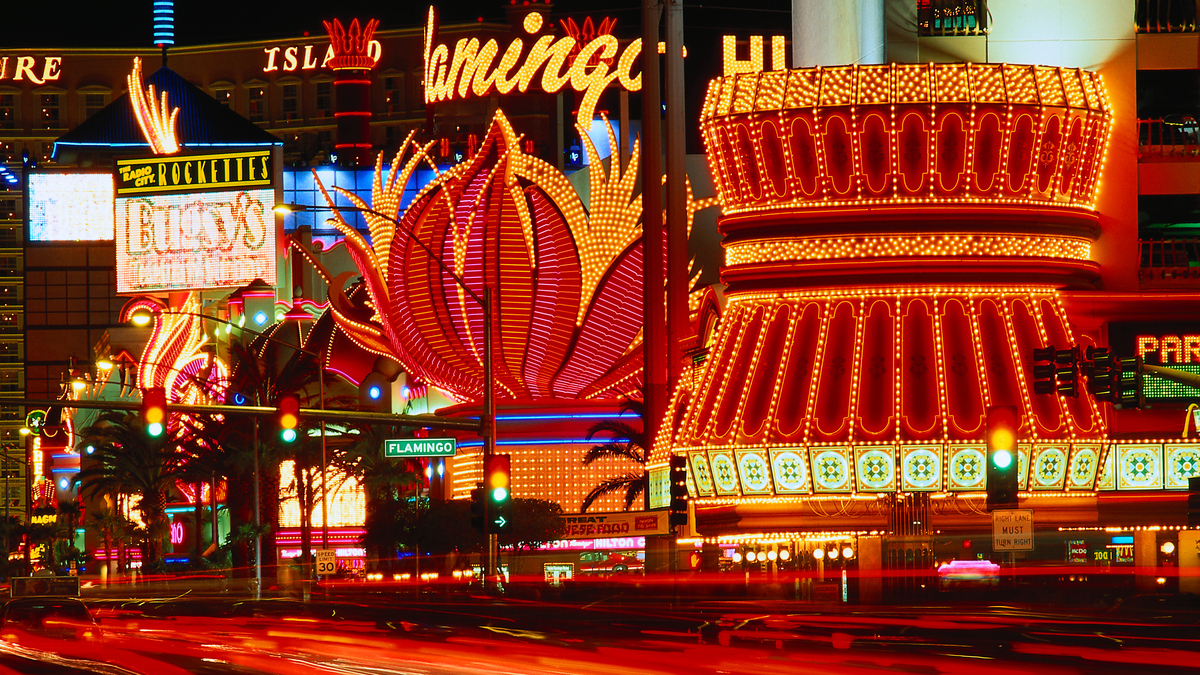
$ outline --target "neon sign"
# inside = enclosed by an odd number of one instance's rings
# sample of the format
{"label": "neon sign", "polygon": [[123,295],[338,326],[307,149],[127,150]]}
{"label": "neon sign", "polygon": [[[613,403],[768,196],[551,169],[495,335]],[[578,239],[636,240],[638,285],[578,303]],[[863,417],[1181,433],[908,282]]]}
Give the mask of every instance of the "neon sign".
{"label": "neon sign", "polygon": [[[541,72],[541,91],[555,93],[569,84],[574,91],[586,93],[579,107],[578,120],[591,120],[602,92],[615,81],[628,91],[635,92],[641,89],[641,74],[634,75],[633,70],[639,62],[642,46],[641,39],[636,39],[626,45],[619,58],[615,58],[619,49],[617,38],[610,34],[599,35],[585,44],[578,45],[575,37],[565,35],[556,39],[551,35],[540,35],[527,51],[522,37],[513,38],[496,65],[495,60],[500,54],[497,41],[492,38],[481,46],[478,38],[463,38],[456,43],[452,53],[446,44],[436,44],[437,20],[434,8],[430,7],[427,20],[424,49],[424,66],[425,102],[429,104],[460,98],[487,96],[494,90],[500,94],[528,91],[537,74]],[[532,36],[543,28],[543,16],[536,11],[525,16],[522,29]],[[610,70],[614,57],[618,65]]]}
{"label": "neon sign", "polygon": [[1135,339],[1137,356],[1153,362],[1157,356],[1157,362],[1162,365],[1171,364],[1177,364],[1200,363],[1200,334],[1189,334],[1185,335],[1138,335]]}
{"label": "neon sign", "polygon": [[[40,85],[47,81],[54,81],[60,79],[62,58],[58,56],[44,57],[40,77],[36,73],[37,56],[20,56],[13,58],[5,56],[0,58],[0,81],[10,78],[15,81],[22,81],[27,79],[34,84]],[[11,75],[9,69],[11,60],[13,61]]]}
{"label": "neon sign", "polygon": [[269,189],[141,196],[116,199],[117,293],[139,293],[170,290],[210,289],[242,286],[258,278],[272,285],[276,280],[276,265],[273,234],[274,216],[268,205],[274,203],[274,191]]}
{"label": "neon sign", "polygon": [[[281,70],[291,72],[297,70],[313,70],[319,68],[327,68],[330,62],[335,56],[332,45],[327,45],[323,58],[319,63],[314,55],[314,49],[319,46],[313,43],[309,45],[265,48],[264,51],[267,56],[267,63],[263,69],[263,73]],[[377,40],[370,40],[368,48],[368,54],[374,63],[378,63],[382,53],[381,43]],[[276,60],[282,55],[281,62]],[[301,48],[304,54],[301,57]]]}

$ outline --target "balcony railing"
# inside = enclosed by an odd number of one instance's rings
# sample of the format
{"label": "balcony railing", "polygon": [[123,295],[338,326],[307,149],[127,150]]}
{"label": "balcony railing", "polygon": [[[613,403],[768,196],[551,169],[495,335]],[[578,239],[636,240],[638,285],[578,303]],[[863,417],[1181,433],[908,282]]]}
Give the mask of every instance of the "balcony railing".
{"label": "balcony railing", "polygon": [[1198,31],[1197,18],[1197,0],[1136,0],[1135,19],[1136,33],[1177,33],[1194,32]]}
{"label": "balcony railing", "polygon": [[923,36],[963,36],[986,35],[990,30],[990,16],[988,12],[986,0],[917,0],[917,13],[918,35]]}
{"label": "balcony railing", "polygon": [[1146,119],[1138,121],[1139,135],[1139,161],[1166,161],[1191,159],[1200,157],[1200,122],[1189,116],[1179,116],[1168,119]]}
{"label": "balcony railing", "polygon": [[1139,251],[1140,261],[1139,278],[1141,287],[1191,287],[1200,286],[1200,237],[1189,237],[1185,238],[1145,240],[1139,240]]}

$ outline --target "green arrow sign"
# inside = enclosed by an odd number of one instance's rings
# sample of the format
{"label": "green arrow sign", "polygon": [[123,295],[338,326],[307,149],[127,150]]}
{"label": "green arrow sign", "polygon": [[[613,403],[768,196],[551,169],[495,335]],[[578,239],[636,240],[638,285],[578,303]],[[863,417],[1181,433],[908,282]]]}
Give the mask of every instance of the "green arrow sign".
{"label": "green arrow sign", "polygon": [[406,438],[404,439],[387,439],[384,444],[385,456],[390,458],[411,457],[446,456],[454,456],[456,452],[456,438]]}

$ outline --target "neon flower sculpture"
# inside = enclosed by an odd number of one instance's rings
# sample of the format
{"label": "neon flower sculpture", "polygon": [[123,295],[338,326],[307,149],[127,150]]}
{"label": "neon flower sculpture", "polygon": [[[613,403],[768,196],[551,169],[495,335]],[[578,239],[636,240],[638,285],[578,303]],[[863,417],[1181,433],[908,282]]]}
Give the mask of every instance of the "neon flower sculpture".
{"label": "neon flower sculpture", "polygon": [[[614,162],[608,175],[594,146],[580,129],[589,160],[590,210],[564,175],[548,163],[520,151],[520,140],[499,111],[476,156],[437,177],[418,194],[404,214],[398,212],[403,188],[428,151],[406,140],[385,180],[382,174],[382,155],[377,162],[371,207],[351,193],[335,188],[360,209],[370,208],[383,215],[365,214],[371,242],[338,216],[334,223],[342,231],[369,295],[368,311],[342,291],[347,274],[330,285],[332,313],[340,328],[365,349],[397,359],[411,374],[462,401],[481,397],[484,385],[482,310],[412,237],[418,237],[481,296],[486,283],[495,292],[496,395],[513,399],[611,397],[632,391],[640,384],[642,308],[641,197],[634,195],[639,148],[635,142],[627,167]],[[401,160],[410,144],[416,150],[406,163]],[[612,148],[617,143],[610,127]]]}
{"label": "neon flower sculpture", "polygon": [[151,147],[152,152],[157,155],[166,155],[178,153],[180,148],[177,138],[176,127],[179,111],[178,107],[171,108],[168,104],[168,93],[164,90],[161,95],[161,101],[157,100],[155,89],[153,85],[145,89],[143,84],[141,63],[140,59],[135,57],[133,71],[127,78],[127,84],[135,117],[144,136]]}

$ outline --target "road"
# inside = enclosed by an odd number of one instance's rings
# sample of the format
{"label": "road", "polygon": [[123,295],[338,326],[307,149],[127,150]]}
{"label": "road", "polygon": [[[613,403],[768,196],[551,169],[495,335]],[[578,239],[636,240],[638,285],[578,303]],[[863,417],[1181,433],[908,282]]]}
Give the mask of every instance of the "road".
{"label": "road", "polygon": [[1195,672],[1200,663],[1200,635],[1188,614],[1168,621],[1145,612],[1128,615],[1068,616],[1003,607],[944,607],[863,609],[843,606],[818,611],[811,605],[752,602],[709,602],[676,609],[597,603],[588,606],[466,597],[417,601],[382,597],[353,602],[180,598],[169,600],[87,600],[102,624],[98,636],[62,641],[0,629],[0,673],[144,673],[148,675],[191,673],[323,673],[587,674],[850,673],[1064,673]]}

